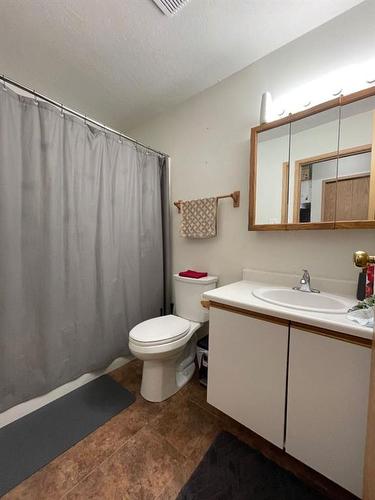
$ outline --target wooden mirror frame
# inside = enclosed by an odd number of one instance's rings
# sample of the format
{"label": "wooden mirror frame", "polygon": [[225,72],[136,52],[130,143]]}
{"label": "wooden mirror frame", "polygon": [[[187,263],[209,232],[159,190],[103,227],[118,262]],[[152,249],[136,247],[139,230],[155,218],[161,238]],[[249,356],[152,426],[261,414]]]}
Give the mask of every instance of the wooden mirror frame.
{"label": "wooden mirror frame", "polygon": [[[256,224],[256,192],[257,170],[257,154],[258,134],[262,132],[288,124],[339,106],[343,106],[370,97],[375,96],[375,86],[363,90],[327,101],[311,108],[288,116],[278,120],[251,128],[250,147],[250,165],[249,188],[249,208],[248,231],[274,231],[297,230],[332,229],[358,229],[375,228],[375,220],[357,220],[322,222],[299,222],[287,223],[287,210],[285,210],[285,194],[282,198],[281,207],[281,223],[277,224]],[[367,150],[372,149],[371,164],[370,190],[369,197],[369,210],[375,210],[375,121],[374,119],[372,145],[367,145]],[[289,167],[288,162],[284,162],[282,166],[283,167],[282,184],[289,183]],[[334,157],[341,157],[346,155],[344,150],[340,152],[334,153]],[[293,218],[295,221],[295,207],[293,207]]]}

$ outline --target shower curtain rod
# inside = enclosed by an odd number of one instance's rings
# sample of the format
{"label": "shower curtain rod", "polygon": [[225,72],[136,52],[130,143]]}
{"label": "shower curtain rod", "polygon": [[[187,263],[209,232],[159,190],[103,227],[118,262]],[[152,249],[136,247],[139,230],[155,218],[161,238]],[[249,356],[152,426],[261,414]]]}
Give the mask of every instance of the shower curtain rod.
{"label": "shower curtain rod", "polygon": [[23,85],[19,83],[14,80],[2,75],[0,78],[2,79],[5,88],[5,83],[10,84],[24,91],[25,91],[38,98],[49,103],[63,111],[65,111],[77,117],[98,127],[121,137],[145,149],[153,152],[161,156],[168,158],[169,156],[167,154],[154,149],[130,137],[123,133],[109,127],[97,121],[87,117],[78,112],[67,107],[62,104],[39,93],[34,90]]}

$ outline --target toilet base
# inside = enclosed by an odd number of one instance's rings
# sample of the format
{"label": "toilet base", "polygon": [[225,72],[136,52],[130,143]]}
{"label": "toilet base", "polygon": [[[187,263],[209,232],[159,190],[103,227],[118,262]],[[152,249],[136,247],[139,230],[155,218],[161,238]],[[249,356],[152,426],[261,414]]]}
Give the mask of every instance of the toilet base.
{"label": "toilet base", "polygon": [[151,402],[160,402],[165,400],[172,396],[192,379],[195,369],[195,347],[196,343],[195,334],[181,353],[174,353],[169,358],[144,360],[142,378],[141,388],[140,392],[143,398]]}

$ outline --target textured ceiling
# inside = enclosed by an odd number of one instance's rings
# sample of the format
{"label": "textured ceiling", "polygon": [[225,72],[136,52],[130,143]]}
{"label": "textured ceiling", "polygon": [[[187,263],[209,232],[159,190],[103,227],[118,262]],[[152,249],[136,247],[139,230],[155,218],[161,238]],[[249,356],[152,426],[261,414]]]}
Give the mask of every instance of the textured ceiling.
{"label": "textured ceiling", "polygon": [[164,16],[151,0],[0,0],[0,72],[114,127],[127,130],[156,114],[211,86],[274,50],[361,2],[360,0],[191,0],[181,12],[172,18]]}

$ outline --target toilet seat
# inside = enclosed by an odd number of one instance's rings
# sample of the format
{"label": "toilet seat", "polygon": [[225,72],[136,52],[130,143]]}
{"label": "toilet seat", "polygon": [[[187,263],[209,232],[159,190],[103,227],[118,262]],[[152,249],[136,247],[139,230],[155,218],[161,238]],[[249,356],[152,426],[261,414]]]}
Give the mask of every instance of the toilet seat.
{"label": "toilet seat", "polygon": [[163,345],[180,339],[186,336],[190,330],[191,324],[188,320],[172,315],[168,315],[149,319],[135,326],[130,332],[129,339],[132,343],[143,346],[148,346]]}

